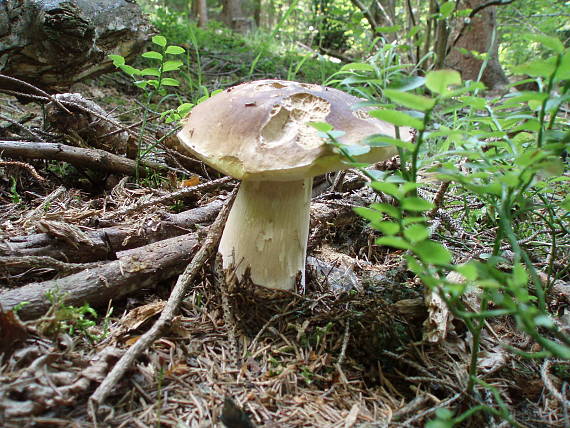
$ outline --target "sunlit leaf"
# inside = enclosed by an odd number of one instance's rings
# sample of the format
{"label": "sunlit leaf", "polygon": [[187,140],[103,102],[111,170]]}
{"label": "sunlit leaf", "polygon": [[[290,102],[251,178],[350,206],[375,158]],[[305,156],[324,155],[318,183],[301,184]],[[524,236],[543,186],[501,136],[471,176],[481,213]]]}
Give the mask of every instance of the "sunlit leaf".
{"label": "sunlit leaf", "polygon": [[111,54],[107,56],[112,60],[114,65],[117,66],[124,65],[125,63],[125,58],[123,57],[124,56]]}
{"label": "sunlit leaf", "polygon": [[373,224],[374,228],[380,231],[381,232],[385,235],[391,236],[397,234],[400,230],[400,226],[398,223],[394,222],[385,221],[381,221],[381,222]]}
{"label": "sunlit leaf", "polygon": [[433,204],[430,202],[418,197],[407,197],[401,200],[401,207],[405,210],[417,212],[426,211],[433,209]]}
{"label": "sunlit leaf", "polygon": [[450,87],[455,86],[459,86],[462,82],[460,73],[454,70],[436,70],[438,71],[429,72],[426,77],[426,87],[431,91],[438,94],[442,95],[446,95],[451,93]]}
{"label": "sunlit leaf", "polygon": [[161,80],[161,84],[165,86],[180,86],[180,84],[178,80],[171,78],[164,78]]}
{"label": "sunlit leaf", "polygon": [[372,208],[380,212],[382,212],[388,215],[393,218],[398,219],[401,217],[401,213],[399,209],[391,205],[382,203],[373,203],[375,204],[371,204],[371,209]]}
{"label": "sunlit leaf", "polygon": [[403,233],[405,238],[412,243],[416,243],[424,240],[429,237],[429,232],[427,227],[422,224],[415,223],[409,226],[404,229]]}
{"label": "sunlit leaf", "polygon": [[441,244],[437,242],[430,240],[424,240],[414,245],[412,249],[416,255],[421,258],[424,262],[436,265],[446,265],[450,263],[452,259],[451,253]]}
{"label": "sunlit leaf", "polygon": [[405,113],[399,111],[393,110],[374,110],[369,112],[370,115],[381,120],[391,123],[397,126],[408,126],[420,130],[424,128],[423,122]]}
{"label": "sunlit leaf", "polygon": [[168,46],[164,53],[168,54],[177,55],[185,53],[185,51],[182,47],[176,46]]}
{"label": "sunlit leaf", "polygon": [[410,244],[402,238],[394,236],[384,236],[376,239],[375,243],[378,245],[387,246],[396,248],[401,249],[411,249],[411,244]]}
{"label": "sunlit leaf", "polygon": [[162,68],[163,72],[174,71],[172,70],[177,70],[184,64],[180,61],[167,61],[163,63]]}
{"label": "sunlit leaf", "polygon": [[141,75],[146,76],[153,76],[158,77],[160,76],[160,72],[158,69],[154,68],[144,68],[140,73]]}
{"label": "sunlit leaf", "polygon": [[152,37],[152,42],[158,45],[158,46],[165,47],[167,43],[167,41],[165,37],[160,35],[157,35]]}
{"label": "sunlit leaf", "polygon": [[382,213],[378,211],[369,208],[363,207],[355,207],[354,206],[353,211],[360,216],[373,223],[377,223],[382,221],[384,217]]}
{"label": "sunlit leaf", "polygon": [[374,71],[374,67],[372,65],[365,63],[350,63],[341,67],[340,71],[367,71],[369,72]]}
{"label": "sunlit leaf", "polygon": [[550,36],[543,34],[528,34],[524,37],[531,41],[535,41],[541,44],[545,47],[554,51],[559,54],[564,53],[564,46],[562,42],[558,38]]}
{"label": "sunlit leaf", "polygon": [[120,65],[119,68],[126,73],[133,76],[136,75],[140,75],[140,70],[137,69],[131,66],[124,64],[125,65]]}
{"label": "sunlit leaf", "polygon": [[400,31],[401,27],[400,25],[395,25],[393,26],[380,26],[375,28],[375,32],[380,34],[383,33],[393,33],[399,31]]}
{"label": "sunlit leaf", "polygon": [[551,60],[537,60],[521,65],[517,66],[512,69],[515,74],[526,74],[530,76],[537,77],[549,77],[553,74],[556,69],[555,66],[555,62]]}
{"label": "sunlit leaf", "polygon": [[431,110],[435,104],[435,100],[424,96],[417,95],[407,92],[400,91],[391,89],[387,89],[383,92],[386,96],[396,103],[411,109],[422,111]]}
{"label": "sunlit leaf", "polygon": [[191,103],[184,103],[180,105],[179,105],[176,110],[181,116],[185,116],[192,108],[195,105]]}
{"label": "sunlit leaf", "polygon": [[399,200],[401,196],[401,193],[399,189],[395,184],[386,182],[380,182],[376,181],[369,184],[374,189],[394,197]]}
{"label": "sunlit leaf", "polygon": [[163,55],[158,52],[153,51],[150,51],[143,53],[141,56],[145,58],[152,59],[156,59],[162,61],[163,59]]}
{"label": "sunlit leaf", "polygon": [[443,18],[447,18],[452,14],[455,9],[455,3],[457,2],[451,1],[447,1],[440,6],[439,11],[441,14]]}
{"label": "sunlit leaf", "polygon": [[317,130],[324,133],[332,131],[334,129],[333,126],[328,123],[324,122],[309,122],[310,127],[311,126]]}
{"label": "sunlit leaf", "polygon": [[522,264],[518,263],[513,266],[512,275],[513,286],[526,286],[528,282],[528,274],[526,270],[523,266]]}
{"label": "sunlit leaf", "polygon": [[455,266],[455,271],[459,273],[469,281],[473,281],[477,279],[478,277],[478,271],[476,266],[472,263],[466,263],[468,264],[459,265]]}

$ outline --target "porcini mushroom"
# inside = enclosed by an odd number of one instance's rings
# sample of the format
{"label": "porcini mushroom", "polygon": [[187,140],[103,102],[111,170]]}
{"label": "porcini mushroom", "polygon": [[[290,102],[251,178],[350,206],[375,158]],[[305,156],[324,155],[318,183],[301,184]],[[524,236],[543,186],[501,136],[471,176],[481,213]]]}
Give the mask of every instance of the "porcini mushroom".
{"label": "porcini mushroom", "polygon": [[[241,180],[241,185],[228,218],[219,246],[224,268],[234,266],[240,279],[249,268],[252,283],[274,289],[293,290],[297,281],[303,285],[309,224],[310,201],[313,176],[346,168],[343,157],[335,152],[309,123],[314,122],[326,122],[345,134],[338,140],[345,145],[363,145],[362,141],[368,136],[381,134],[393,137],[396,132],[393,125],[370,117],[365,110],[356,107],[362,100],[336,89],[316,85],[277,80],[262,80],[242,84],[219,93],[198,105],[192,110],[178,136],[183,145],[193,154],[218,171]],[[377,162],[393,156],[396,152],[393,146],[373,147],[357,159],[363,162]],[[409,130],[404,130],[404,140],[410,140]]]}

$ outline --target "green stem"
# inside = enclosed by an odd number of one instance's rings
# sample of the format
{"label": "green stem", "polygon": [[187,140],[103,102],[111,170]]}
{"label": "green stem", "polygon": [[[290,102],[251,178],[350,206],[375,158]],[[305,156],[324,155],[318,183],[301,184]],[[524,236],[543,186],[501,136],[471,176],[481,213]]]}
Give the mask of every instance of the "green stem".
{"label": "green stem", "polygon": [[[484,319],[476,323],[475,330],[471,332],[473,337],[472,342],[471,358],[469,372],[469,379],[467,387],[467,393],[470,394],[473,392],[474,385],[477,378],[478,358],[478,354],[480,346],[480,342],[481,334],[484,324]],[[480,313],[485,313],[487,308],[488,302],[486,296],[483,296],[480,307]]]}
{"label": "green stem", "polygon": [[538,300],[538,306],[541,312],[546,312],[545,293],[542,284],[534,266],[527,253],[520,246],[512,228],[512,225],[510,217],[510,211],[505,211],[502,206],[498,208],[499,222],[502,230],[510,244],[515,254],[516,259],[522,259],[530,274],[535,287]]}
{"label": "green stem", "polygon": [[[547,103],[550,98],[551,97],[547,96],[542,103],[539,119],[540,126],[538,131],[537,140],[537,147],[541,148],[543,144],[544,134],[544,121],[546,114],[546,107]],[[554,71],[549,78],[546,90],[549,96],[554,86],[554,79],[557,72],[560,66],[562,59],[562,54],[557,56],[557,57]]]}

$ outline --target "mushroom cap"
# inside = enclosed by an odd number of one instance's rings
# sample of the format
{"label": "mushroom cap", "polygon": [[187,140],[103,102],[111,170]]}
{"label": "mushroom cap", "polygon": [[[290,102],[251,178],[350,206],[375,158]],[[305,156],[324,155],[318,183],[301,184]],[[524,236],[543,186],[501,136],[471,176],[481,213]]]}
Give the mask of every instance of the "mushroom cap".
{"label": "mushroom cap", "polygon": [[[335,152],[308,122],[326,122],[345,134],[337,139],[343,144],[366,147],[362,142],[366,137],[377,134],[394,137],[395,129],[393,125],[369,116],[365,109],[358,106],[363,100],[336,89],[317,85],[278,80],[261,80],[241,84],[219,93],[193,108],[178,136],[184,147],[197,157],[220,172],[238,179],[282,181],[300,180],[328,172],[347,168],[343,156]],[[398,153],[394,146],[371,147],[368,152],[355,158],[359,161],[370,163],[384,160]],[[400,128],[400,135],[403,140],[408,140],[412,137],[409,128]]]}

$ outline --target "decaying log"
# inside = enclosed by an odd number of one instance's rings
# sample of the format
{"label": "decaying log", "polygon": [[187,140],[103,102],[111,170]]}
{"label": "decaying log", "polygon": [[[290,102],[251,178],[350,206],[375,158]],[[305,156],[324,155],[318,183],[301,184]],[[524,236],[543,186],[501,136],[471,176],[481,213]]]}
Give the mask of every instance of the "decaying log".
{"label": "decaying log", "polygon": [[207,205],[175,214],[167,214],[158,222],[153,222],[135,230],[131,227],[123,226],[115,226],[81,232],[85,239],[74,239],[71,234],[68,239],[59,238],[53,233],[49,233],[50,222],[44,222],[49,232],[9,238],[0,243],[0,256],[20,257],[33,256],[45,256],[60,260],[72,260],[76,263],[115,259],[118,252],[188,233],[198,224],[207,223],[213,220],[223,205],[223,200],[215,200]]}
{"label": "decaying log", "polygon": [[[48,91],[66,91],[74,83],[115,69],[107,54],[117,54],[130,58],[138,54],[153,31],[136,2],[124,0],[76,0],[72,1],[60,0],[8,0],[0,2],[0,73],[19,78]],[[3,85],[11,85],[4,81]]]}
{"label": "decaying log", "polygon": [[[135,161],[121,156],[115,155],[104,150],[94,149],[80,148],[57,143],[30,142],[14,141],[0,141],[0,153],[7,157],[19,157],[31,159],[38,159],[59,160],[71,163],[75,166],[89,169],[100,170],[121,174],[130,175],[135,175],[137,169]],[[140,165],[149,167],[153,169],[165,169],[166,166],[155,162],[141,161]],[[138,168],[139,176],[146,176],[146,171],[142,168]]]}
{"label": "decaying log", "polygon": [[198,246],[198,239],[196,234],[188,234],[147,245],[127,254],[118,254],[118,259],[93,269],[87,269],[78,273],[59,279],[36,283],[32,283],[22,287],[0,293],[0,308],[4,311],[8,311],[21,302],[28,302],[18,313],[22,319],[30,319],[40,316],[48,310],[51,304],[46,297],[46,293],[51,290],[56,291],[62,296],[65,303],[71,305],[81,305],[86,302],[95,305],[105,304],[110,300],[119,298],[139,289],[153,286],[162,280],[169,278],[182,272],[191,259]]}

